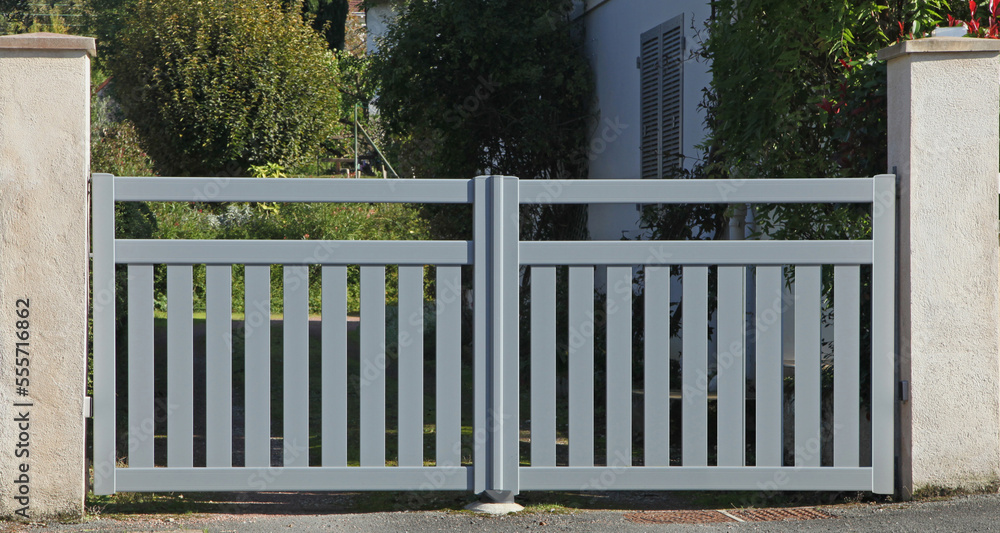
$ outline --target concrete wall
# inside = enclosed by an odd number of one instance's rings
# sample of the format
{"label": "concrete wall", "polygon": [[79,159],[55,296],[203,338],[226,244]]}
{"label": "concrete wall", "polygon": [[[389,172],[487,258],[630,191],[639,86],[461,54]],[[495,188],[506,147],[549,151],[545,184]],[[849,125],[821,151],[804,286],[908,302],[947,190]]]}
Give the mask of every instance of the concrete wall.
{"label": "concrete wall", "polygon": [[982,488],[1000,480],[1000,329],[997,318],[1000,307],[1000,247],[998,243],[998,181],[1000,130],[1000,41],[937,37],[906,42],[881,51],[880,58],[888,61],[888,97],[889,165],[899,176],[899,336],[900,379],[909,381],[912,400],[900,403],[901,488],[905,496],[924,487]]}
{"label": "concrete wall", "polygon": [[[703,30],[711,12],[706,0],[687,0],[666,2],[662,0],[592,0],[587,2],[584,17],[586,32],[586,53],[594,71],[598,120],[590,148],[591,161],[589,175],[590,179],[638,179],[640,175],[640,145],[639,70],[636,66],[636,59],[640,54],[640,38],[641,34],[683,13],[688,56],[701,45],[696,30]],[[704,139],[704,113],[697,107],[702,99],[702,91],[711,81],[707,63],[691,58],[684,63],[683,126],[683,152],[686,157],[685,168],[691,168],[699,153],[694,147]],[[632,238],[637,237],[639,213],[633,205],[594,205],[589,210],[589,228],[593,239],[621,239],[623,230]]]}
{"label": "concrete wall", "polygon": [[[0,423],[0,515],[20,519],[39,520],[55,516],[81,516],[85,488],[84,449],[88,279],[88,194],[90,110],[89,61],[94,52],[94,39],[47,34],[0,37],[0,337],[4,346],[0,377],[0,402],[4,415]],[[27,342],[17,354],[16,342]]]}

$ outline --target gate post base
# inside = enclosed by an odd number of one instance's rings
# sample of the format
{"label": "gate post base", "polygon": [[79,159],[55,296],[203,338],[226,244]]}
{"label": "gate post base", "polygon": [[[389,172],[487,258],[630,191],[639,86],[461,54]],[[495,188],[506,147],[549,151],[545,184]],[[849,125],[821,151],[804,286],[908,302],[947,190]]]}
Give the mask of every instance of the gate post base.
{"label": "gate post base", "polygon": [[511,491],[504,491],[486,490],[480,494],[480,501],[474,502],[465,507],[466,510],[494,515],[502,515],[523,510],[523,506],[514,502],[514,493]]}

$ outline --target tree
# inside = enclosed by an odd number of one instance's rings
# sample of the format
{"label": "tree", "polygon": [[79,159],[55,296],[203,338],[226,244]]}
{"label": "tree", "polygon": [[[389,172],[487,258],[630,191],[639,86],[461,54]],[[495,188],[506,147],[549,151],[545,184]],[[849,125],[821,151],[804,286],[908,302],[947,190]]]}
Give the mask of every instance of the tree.
{"label": "tree", "polygon": [[[799,5],[779,0],[720,0],[713,3],[715,16],[709,23],[702,53],[711,63],[712,81],[702,105],[706,108],[708,136],[704,144],[705,158],[690,177],[755,179],[760,178],[865,176],[886,172],[885,65],[874,57],[879,49],[930,30],[951,13],[961,12],[945,0],[914,2],[899,0],[869,0],[862,2],[820,1],[803,10]],[[855,205],[759,205],[756,220],[758,231],[782,239],[864,238],[870,230],[864,210]],[[702,207],[673,207],[647,209],[644,222],[654,233],[667,238],[692,238],[684,233],[694,223],[717,236],[725,225],[721,211],[714,222]]]}
{"label": "tree", "polygon": [[90,33],[95,37],[98,54],[95,60],[96,65],[103,66],[107,60],[119,46],[117,37],[124,27],[124,22],[137,0],[88,0],[91,8],[84,13],[84,19],[89,28]]}
{"label": "tree", "polygon": [[834,177],[845,175],[868,175],[885,171],[884,66],[874,58],[878,50],[900,40],[928,31],[956,10],[945,0],[912,1],[904,0],[869,0],[861,2],[824,1],[811,3],[808,8],[779,0],[721,0],[714,3],[716,16],[710,24],[704,52],[711,61],[713,77],[709,106],[715,118],[708,142],[715,149],[714,174],[734,173],[743,178],[803,176]]}
{"label": "tree", "polygon": [[326,44],[296,13],[285,11],[276,0],[169,2],[137,0],[128,7],[107,62],[115,79],[116,95],[127,118],[134,122],[161,175],[243,174],[250,165],[272,163],[289,167],[312,155],[337,127],[340,97],[337,90],[338,72],[336,61]]}
{"label": "tree", "polygon": [[[84,15],[87,11],[87,0],[51,0],[43,2],[24,0],[0,0],[0,35],[36,32],[44,32],[61,33],[80,32],[82,29],[77,16]],[[69,15],[71,24],[67,23],[65,15]]]}
{"label": "tree", "polygon": [[28,4],[27,0],[0,0],[0,34],[10,33],[24,25],[28,8]]}
{"label": "tree", "polygon": [[9,15],[18,12],[22,12],[26,10],[28,5],[27,0],[0,0],[0,15]]}
{"label": "tree", "polygon": [[[401,173],[438,178],[466,178],[485,173],[513,175],[523,178],[585,177],[588,155],[586,148],[588,121],[591,117],[592,78],[582,50],[582,28],[569,22],[570,0],[496,0],[488,2],[461,0],[412,0],[402,5],[369,69],[382,124],[394,142]],[[558,206],[538,210],[522,219],[529,232],[541,237],[577,236],[585,231],[585,210]],[[445,219],[434,225],[440,234],[448,234],[447,227],[458,227],[455,219]]]}
{"label": "tree", "polygon": [[323,35],[331,50],[344,50],[345,34],[345,27],[349,9],[348,0],[303,0],[302,5],[303,14],[311,21],[312,28]]}
{"label": "tree", "polygon": [[[703,170],[703,177],[767,178],[868,176],[886,172],[885,65],[876,59],[877,51],[898,41],[927,33],[951,14],[962,14],[959,1],[937,0],[914,2],[903,0],[869,0],[862,2],[823,1],[811,4],[808,10],[781,0],[721,0],[715,3],[716,16],[710,24],[704,54],[711,60],[713,80],[706,102],[710,118],[710,130],[706,146],[710,158]],[[865,238],[870,231],[865,210],[853,205],[763,205],[757,212],[758,231],[780,238],[819,239],[828,238]]]}

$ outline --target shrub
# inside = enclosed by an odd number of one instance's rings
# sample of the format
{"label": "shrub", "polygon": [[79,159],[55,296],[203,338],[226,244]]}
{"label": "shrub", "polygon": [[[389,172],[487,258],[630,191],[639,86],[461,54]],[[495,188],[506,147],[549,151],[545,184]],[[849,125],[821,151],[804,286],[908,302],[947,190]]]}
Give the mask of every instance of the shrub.
{"label": "shrub", "polygon": [[[202,206],[177,202],[149,204],[156,217],[158,228],[154,237],[165,239],[240,239],[305,240],[414,240],[427,238],[426,224],[419,217],[416,207],[400,204],[278,204],[279,209],[265,210],[256,205],[243,203],[228,204],[221,213],[216,214]],[[355,313],[359,308],[359,268],[352,265],[348,270],[348,310]],[[271,310],[276,314],[282,312],[282,267],[277,265],[272,268],[271,278],[272,294]],[[233,310],[242,313],[244,304],[243,265],[235,265],[233,269]],[[321,309],[320,290],[320,266],[310,266],[310,313],[319,313]],[[204,265],[196,265],[194,285],[195,310],[205,310]],[[165,310],[166,269],[159,265],[156,272],[156,296],[158,309]],[[389,302],[395,301],[397,292],[395,267],[386,269],[386,297]]]}
{"label": "shrub", "polygon": [[109,173],[120,176],[153,176],[153,162],[141,147],[138,133],[134,124],[128,120],[110,124],[100,137],[95,139],[91,149],[92,167],[95,172]]}
{"label": "shrub", "polygon": [[291,166],[311,156],[336,128],[340,98],[337,90],[338,72],[335,59],[322,38],[303,22],[299,14],[283,10],[279,2],[267,0],[174,2],[139,0],[127,11],[108,62],[117,84],[116,95],[126,116],[135,123],[162,175],[194,175],[243,174],[250,165],[268,163]]}
{"label": "shrub", "polygon": [[[110,99],[105,97],[96,96],[92,98],[91,113],[91,171],[126,176],[147,176],[153,173],[152,162],[142,147],[133,123],[122,119],[118,109]],[[136,203],[116,203],[115,210],[116,238],[142,239],[152,237],[156,230],[156,221],[152,212],[146,204]],[[116,270],[116,317],[120,324],[125,318],[126,281],[126,269],[120,265]]]}
{"label": "shrub", "polygon": [[[145,176],[152,174],[152,162],[141,146],[134,125],[122,119],[116,108],[109,99],[96,96],[92,98],[91,115],[91,171],[121,175]],[[148,205],[141,203],[115,203],[116,238],[133,239],[151,238],[156,232],[157,222]],[[115,303],[118,357],[123,357],[127,343],[125,324],[127,317],[127,268],[123,265],[118,265],[115,270]],[[88,394],[92,393],[92,332],[88,327],[88,365],[87,386]],[[124,360],[119,359],[119,364],[124,364]]]}

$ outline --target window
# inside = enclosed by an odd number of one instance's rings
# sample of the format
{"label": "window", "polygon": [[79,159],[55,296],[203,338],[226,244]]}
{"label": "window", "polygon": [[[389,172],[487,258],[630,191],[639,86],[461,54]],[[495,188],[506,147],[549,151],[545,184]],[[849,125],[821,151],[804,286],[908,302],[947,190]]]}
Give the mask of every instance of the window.
{"label": "window", "polygon": [[641,178],[662,178],[682,163],[682,120],[684,37],[683,26],[684,18],[682,14],[642,34],[638,64],[640,70]]}

